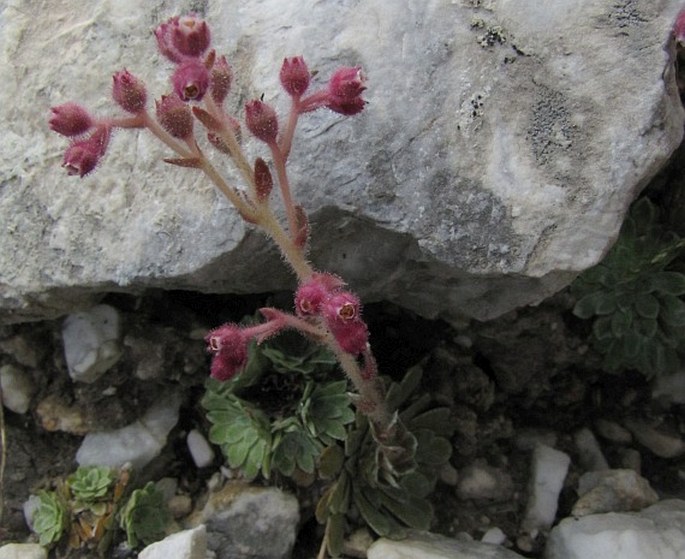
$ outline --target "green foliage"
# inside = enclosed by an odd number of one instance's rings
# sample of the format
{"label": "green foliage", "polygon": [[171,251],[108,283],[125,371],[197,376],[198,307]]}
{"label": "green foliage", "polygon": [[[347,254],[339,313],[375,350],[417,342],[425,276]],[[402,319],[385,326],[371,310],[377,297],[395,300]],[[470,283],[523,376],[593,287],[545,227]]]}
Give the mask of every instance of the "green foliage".
{"label": "green foliage", "polygon": [[122,528],[126,531],[129,544],[134,547],[141,543],[147,544],[156,541],[165,535],[164,530],[169,519],[169,514],[162,496],[151,483],[140,489],[134,490],[126,501],[130,472],[126,468],[117,473],[106,467],[88,466],[79,468],[64,480],[56,480],[57,489],[53,491],[43,491],[38,494],[40,503],[33,517],[33,531],[38,534],[41,545],[50,546],[65,540],[70,549],[88,548],[101,556],[105,556],[117,530],[117,517]]}
{"label": "green foliage", "polygon": [[33,530],[39,537],[39,543],[43,546],[49,546],[58,542],[69,525],[69,512],[66,504],[57,492],[53,492],[41,491],[38,495],[40,503],[33,516]]}
{"label": "green foliage", "polygon": [[600,264],[582,274],[571,287],[577,298],[573,311],[579,318],[592,320],[592,345],[604,356],[603,367],[612,372],[634,368],[647,376],[673,371],[679,367],[685,346],[685,275],[675,269],[674,262],[683,252],[685,241],[659,224],[659,210],[646,198],[642,198],[633,205],[614,247]]}
{"label": "green foliage", "polygon": [[85,503],[91,503],[104,498],[114,481],[114,477],[110,468],[94,466],[88,467],[79,467],[67,480],[68,485],[74,498]]}
{"label": "green foliage", "polygon": [[141,543],[147,545],[163,538],[166,534],[166,528],[170,520],[170,515],[164,501],[163,495],[152,482],[148,482],[143,488],[134,490],[120,514],[120,527],[126,531],[128,543],[133,549]]}
{"label": "green foliage", "polygon": [[397,538],[405,536],[407,527],[426,531],[430,526],[433,515],[433,510],[428,498],[435,488],[440,468],[449,460],[452,450],[449,439],[454,430],[449,408],[437,406],[428,394],[417,395],[422,373],[419,365],[409,370],[402,382],[390,384],[386,400],[400,410],[398,416],[410,432],[409,436],[415,439],[414,453],[406,468],[395,469],[383,455],[365,417],[358,412],[355,424],[350,430],[343,449],[338,446],[328,447],[321,458],[321,470],[324,477],[336,479],[319,500],[316,513],[319,522],[327,524],[326,536],[329,553],[334,556],[341,554],[344,535],[349,521],[363,520],[377,535]]}
{"label": "green foliage", "polygon": [[345,426],[355,420],[350,398],[347,392],[347,382],[328,380],[336,365],[334,357],[324,348],[311,344],[303,344],[300,337],[281,336],[274,342],[251,346],[248,366],[242,374],[227,382],[219,382],[209,378],[202,404],[212,425],[209,432],[209,441],[219,445],[230,467],[239,469],[248,480],[260,474],[268,479],[274,472],[290,477],[297,471],[313,474],[323,448],[346,437]]}

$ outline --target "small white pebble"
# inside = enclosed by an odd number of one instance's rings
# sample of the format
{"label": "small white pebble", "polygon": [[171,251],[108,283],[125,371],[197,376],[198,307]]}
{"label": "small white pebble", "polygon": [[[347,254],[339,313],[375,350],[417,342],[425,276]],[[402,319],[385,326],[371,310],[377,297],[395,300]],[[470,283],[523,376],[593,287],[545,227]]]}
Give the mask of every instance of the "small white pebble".
{"label": "small white pebble", "polygon": [[215,456],[214,452],[205,437],[197,430],[193,429],[188,434],[186,441],[193,460],[198,468],[203,468],[209,466],[213,461]]}
{"label": "small white pebble", "polygon": [[500,545],[504,544],[507,538],[506,534],[498,527],[493,527],[488,530],[481,538],[481,542],[493,544]]}

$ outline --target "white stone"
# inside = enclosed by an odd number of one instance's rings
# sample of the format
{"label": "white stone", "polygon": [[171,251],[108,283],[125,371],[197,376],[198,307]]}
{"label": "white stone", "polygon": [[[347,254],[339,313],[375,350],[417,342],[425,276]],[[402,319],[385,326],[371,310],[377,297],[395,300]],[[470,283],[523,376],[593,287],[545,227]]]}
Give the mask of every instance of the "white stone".
{"label": "white stone", "polygon": [[151,544],[143,549],[138,555],[139,559],[206,559],[207,549],[207,539],[206,528],[203,524],[195,528],[175,533],[158,542]]}
{"label": "white stone", "polygon": [[490,466],[482,463],[475,463],[461,469],[458,474],[456,489],[457,496],[462,500],[473,499],[487,499],[499,501],[506,500],[510,497],[513,489],[513,483],[510,475],[502,470]]}
{"label": "white stone", "polygon": [[367,559],[518,559],[522,557],[514,552],[493,544],[473,541],[462,541],[430,533],[412,532],[407,538],[400,540],[391,540],[384,538],[377,540],[369,549],[367,553]]}
{"label": "white stone", "polygon": [[2,400],[2,404],[8,409],[19,414],[25,414],[29,409],[31,399],[35,391],[31,377],[26,371],[11,364],[0,366],[0,384]]}
{"label": "white stone", "polygon": [[578,453],[579,461],[582,468],[588,471],[600,470],[604,470],[609,468],[608,462],[604,456],[596,438],[590,429],[583,428],[574,434],[574,439]]}
{"label": "white stone", "polygon": [[612,442],[623,444],[629,444],[632,440],[632,436],[630,432],[614,421],[601,418],[595,422],[595,427],[599,435],[603,438]]}
{"label": "white stone", "polygon": [[579,498],[572,509],[572,515],[577,517],[606,512],[613,512],[636,511],[656,503],[659,499],[658,495],[652,488],[647,480],[630,469],[613,469],[609,470],[588,472],[580,477],[578,487]]}
{"label": "white stone", "polygon": [[678,435],[665,432],[650,425],[642,420],[626,420],[626,426],[631,432],[638,442],[648,448],[651,452],[660,457],[665,458],[675,458],[685,454],[685,441]]}
{"label": "white stone", "polygon": [[507,539],[507,535],[498,527],[492,527],[484,533],[480,542],[497,545],[501,545],[505,543]]}
{"label": "white stone", "polygon": [[652,394],[653,398],[669,403],[676,404],[685,404],[685,369],[671,374],[660,374],[655,377]]}
{"label": "white stone", "polygon": [[564,519],[552,530],[546,546],[545,559],[590,559],[594,558],[647,559],[685,559],[685,500],[666,500],[658,503],[638,513],[609,513],[585,516],[579,519],[571,518]]}
{"label": "white stone", "polygon": [[558,505],[558,498],[564,483],[570,463],[570,457],[563,452],[544,445],[538,445],[533,452],[532,461],[532,477],[529,488],[530,492],[524,517],[521,527],[522,531],[530,534],[534,537],[540,532],[550,528],[555,519]]}
{"label": "white stone", "polygon": [[215,454],[207,440],[197,429],[193,429],[188,434],[186,440],[187,445],[194,462],[198,468],[203,468],[209,466],[214,461]]}
{"label": "white stone", "polygon": [[[239,114],[238,99],[262,95],[283,114],[290,102],[277,83],[282,57],[303,53],[320,87],[337,65],[362,65],[369,76],[366,111],[350,120],[325,111],[302,116],[288,167],[295,196],[312,216],[311,258],[317,268],[339,273],[365,298],[384,298],[422,314],[456,320],[465,315],[485,319],[544,298],[566,286],[582,270],[597,263],[615,239],[630,202],[671,155],[683,136],[683,111],[675,83],[669,31],[683,1],[533,0],[444,1],[358,0],[351,11],[319,0],[209,0],[199,3],[211,26],[217,53],[226,54],[236,73],[235,91],[225,105]],[[232,292],[267,292],[292,286],[292,277],[270,245],[241,220],[195,171],[162,164],[172,153],[144,131],[122,131],[114,136],[100,168],[82,181],[68,176],[60,166],[68,141],[47,130],[47,107],[74,100],[102,115],[120,114],[109,98],[112,73],[124,67],[147,81],[150,102],[169,91],[168,78],[172,65],[157,53],[150,26],[179,12],[179,1],[97,1],[80,3],[77,13],[69,2],[22,2],[2,0],[0,120],[8,124],[0,140],[0,219],[3,243],[0,257],[0,319],[18,321],[62,314],[110,289],[137,291],[150,287]],[[267,152],[245,132],[243,141],[251,159]],[[227,170],[228,183],[243,186],[235,171]],[[231,167],[209,148],[220,169]]]}
{"label": "white stone", "polygon": [[0,559],[47,559],[48,554],[46,549],[37,544],[27,543],[10,543],[0,547]]}
{"label": "white stone", "polygon": [[91,383],[95,381],[117,362],[121,355],[120,320],[118,310],[108,305],[98,305],[88,310],[70,314],[63,323],[62,334],[65,356],[70,376],[74,381]]}
{"label": "white stone", "polygon": [[135,470],[141,468],[157,456],[166,443],[168,434],[178,421],[180,402],[178,396],[172,395],[163,397],[148,410],[142,418],[120,429],[112,431],[90,433],[86,435],[76,455],[76,460],[80,466],[96,465],[120,468],[129,462]]}

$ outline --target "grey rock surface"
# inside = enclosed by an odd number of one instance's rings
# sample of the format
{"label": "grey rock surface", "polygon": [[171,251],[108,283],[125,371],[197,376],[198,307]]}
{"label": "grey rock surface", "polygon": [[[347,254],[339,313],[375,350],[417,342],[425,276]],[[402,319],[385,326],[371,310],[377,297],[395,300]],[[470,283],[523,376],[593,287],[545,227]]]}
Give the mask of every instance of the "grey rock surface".
{"label": "grey rock surface", "polygon": [[[234,106],[260,94],[284,112],[287,98],[278,94],[277,75],[283,56],[301,54],[323,78],[340,64],[362,65],[370,79],[365,113],[349,119],[324,111],[303,118],[289,166],[293,184],[313,223],[312,261],[320,268],[341,273],[366,301],[389,300],[426,316],[453,319],[464,315],[485,319],[542,299],[566,285],[580,271],[596,263],[611,245],[630,203],[682,140],[683,114],[674,83],[670,29],[681,0],[549,0],[457,0],[453,1],[371,0],[335,3],[271,0],[245,3],[234,0],[82,3],[77,11],[67,0],[21,4],[0,0],[3,87],[0,91],[0,114],[5,125],[0,144],[0,320],[7,322],[57,316],[86,306],[107,290],[138,292],[150,287],[243,293],[292,288],[292,277],[266,239],[239,220],[227,204],[193,172],[159,163],[168,153],[145,132],[117,133],[99,170],[82,181],[67,176],[60,167],[65,142],[47,129],[48,107],[76,99],[101,114],[116,111],[108,100],[112,73],[124,67],[146,79],[151,98],[167,92],[169,64],[157,54],[150,30],[171,15],[200,9],[214,28],[214,46],[227,56],[235,71]],[[245,146],[252,157],[265,152],[250,139]]]}

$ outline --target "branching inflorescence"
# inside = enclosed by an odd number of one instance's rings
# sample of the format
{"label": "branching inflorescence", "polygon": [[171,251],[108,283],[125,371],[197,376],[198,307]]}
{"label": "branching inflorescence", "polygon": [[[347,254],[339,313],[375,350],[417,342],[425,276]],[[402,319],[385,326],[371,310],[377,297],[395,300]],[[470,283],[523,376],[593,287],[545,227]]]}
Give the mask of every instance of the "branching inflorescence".
{"label": "branching inflorescence", "polygon": [[[211,47],[210,29],[205,21],[192,15],[172,18],[154,30],[160,52],[175,65],[171,77],[172,92],[155,101],[154,115],[147,112],[148,94],[144,82],[125,69],[113,75],[112,99],[128,114],[117,117],[97,117],[77,103],[70,102],[53,108],[49,126],[55,131],[72,139],[62,162],[68,173],[82,177],[92,172],[105,155],[113,129],[146,129],[173,151],[175,156],[164,160],[168,163],[201,171],[235,207],[242,219],[260,229],[274,241],[299,280],[292,314],[271,307],[260,309],[265,321],[255,326],[223,325],[206,335],[208,350],[212,353],[211,376],[220,380],[230,379],[246,366],[249,343],[254,339],[258,343],[286,329],[293,329],[331,349],[358,392],[356,399],[357,406],[368,418],[386,461],[405,464],[411,460],[415,443],[386,405],[383,385],[378,377],[376,363],[368,342],[368,328],[362,318],[359,299],[339,277],[316,270],[307,259],[309,223],[304,207],[297,204],[292,193],[286,166],[299,116],[325,107],[346,117],[357,114],[364,109],[365,78],[360,67],[342,67],[335,71],[325,87],[310,92],[312,75],[301,56],[285,59],[280,70],[280,83],[292,101],[287,119],[281,121],[273,107],[258,99],[250,101],[244,107],[244,121],[249,132],[266,145],[271,153],[271,166],[259,156],[251,164],[241,146],[241,123],[224,106],[233,80],[232,70],[225,57],[217,55]],[[209,145],[228,156],[238,171],[244,184],[241,189],[231,185],[206,156],[197,141],[197,121],[204,127]],[[278,186],[285,211],[284,225],[272,206],[273,184]]]}

